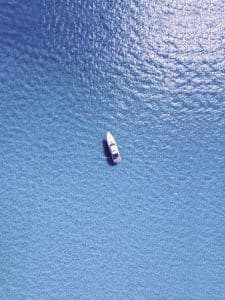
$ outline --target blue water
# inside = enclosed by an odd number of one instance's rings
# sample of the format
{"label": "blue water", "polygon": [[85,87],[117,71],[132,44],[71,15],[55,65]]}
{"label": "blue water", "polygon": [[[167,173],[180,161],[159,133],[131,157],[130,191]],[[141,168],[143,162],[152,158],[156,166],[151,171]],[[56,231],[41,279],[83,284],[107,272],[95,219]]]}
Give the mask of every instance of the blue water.
{"label": "blue water", "polygon": [[[0,270],[0,299],[154,299],[225,299],[225,89],[225,4],[223,0],[165,1],[104,1],[48,0],[38,1],[16,0],[0,0],[0,7]],[[108,129],[114,134],[120,147],[123,162],[115,167],[107,163],[102,142]]]}

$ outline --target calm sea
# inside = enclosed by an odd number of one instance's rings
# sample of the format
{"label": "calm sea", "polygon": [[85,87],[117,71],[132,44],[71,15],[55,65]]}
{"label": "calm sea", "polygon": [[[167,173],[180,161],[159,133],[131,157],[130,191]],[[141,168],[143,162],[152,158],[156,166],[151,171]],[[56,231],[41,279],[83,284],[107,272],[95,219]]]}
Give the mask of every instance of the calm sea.
{"label": "calm sea", "polygon": [[[213,299],[225,299],[225,54],[225,2],[221,0],[166,1],[46,0],[39,1],[17,0],[0,0],[0,261],[0,300],[47,299],[144,299],[148,300]],[[103,140],[108,129],[113,133],[119,145],[122,157],[122,163],[114,167],[107,162]]]}

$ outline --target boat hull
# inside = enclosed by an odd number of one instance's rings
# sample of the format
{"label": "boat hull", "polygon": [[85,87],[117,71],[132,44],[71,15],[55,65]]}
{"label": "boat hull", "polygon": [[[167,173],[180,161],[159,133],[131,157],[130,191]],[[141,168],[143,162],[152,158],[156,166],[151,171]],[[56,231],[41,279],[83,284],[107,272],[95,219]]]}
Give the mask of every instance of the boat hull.
{"label": "boat hull", "polygon": [[114,163],[119,163],[121,160],[121,156],[119,152],[118,146],[116,142],[114,137],[113,136],[110,132],[107,132],[106,139],[107,144],[109,149],[110,155],[113,162]]}

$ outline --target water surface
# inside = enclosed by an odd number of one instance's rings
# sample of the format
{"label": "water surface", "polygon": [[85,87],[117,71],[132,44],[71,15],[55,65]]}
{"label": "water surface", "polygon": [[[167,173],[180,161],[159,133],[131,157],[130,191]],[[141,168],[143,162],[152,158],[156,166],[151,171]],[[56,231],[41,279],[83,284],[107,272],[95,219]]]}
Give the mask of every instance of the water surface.
{"label": "water surface", "polygon": [[[1,63],[0,84],[0,144],[0,183],[0,231],[0,299],[225,299],[225,184],[225,116],[224,1],[137,1],[68,1],[47,0],[34,2],[11,0],[0,1],[0,59]],[[114,134],[120,147],[122,163],[113,167],[107,163],[102,142],[108,129]]]}

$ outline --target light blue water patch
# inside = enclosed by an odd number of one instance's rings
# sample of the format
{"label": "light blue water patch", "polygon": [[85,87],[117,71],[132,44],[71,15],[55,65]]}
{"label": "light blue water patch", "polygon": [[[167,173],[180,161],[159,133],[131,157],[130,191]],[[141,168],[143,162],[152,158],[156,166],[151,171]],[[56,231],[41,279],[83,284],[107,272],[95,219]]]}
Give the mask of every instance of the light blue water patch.
{"label": "light blue water patch", "polygon": [[[46,1],[31,3],[13,0],[0,2],[0,42],[1,46],[0,101],[0,206],[0,299],[225,299],[225,205],[225,159],[224,42],[224,1],[163,2],[127,1],[112,3],[108,1]],[[118,143],[123,161],[116,166],[108,165],[102,142],[108,130],[113,133]]]}

